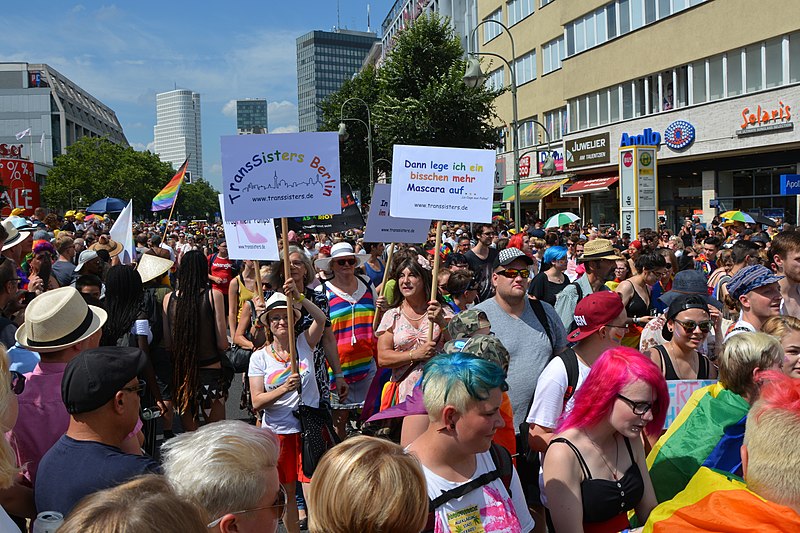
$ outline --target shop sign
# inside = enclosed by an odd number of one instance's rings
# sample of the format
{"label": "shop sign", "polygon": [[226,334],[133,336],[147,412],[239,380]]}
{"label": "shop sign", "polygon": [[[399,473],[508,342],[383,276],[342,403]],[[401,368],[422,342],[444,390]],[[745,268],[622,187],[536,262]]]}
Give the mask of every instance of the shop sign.
{"label": "shop sign", "polygon": [[636,235],[641,228],[657,228],[658,212],[657,207],[658,203],[656,146],[634,146],[629,148],[621,148],[619,160],[620,190],[620,227],[622,232]]}
{"label": "shop sign", "polygon": [[8,157],[14,159],[23,159],[22,154],[23,144],[0,144],[0,157]]}
{"label": "shop sign", "polygon": [[800,195],[800,175],[796,174],[782,174],[780,177],[780,185],[781,195],[785,196],[792,195]]}
{"label": "shop sign", "polygon": [[13,208],[23,208],[27,214],[31,214],[35,208],[40,206],[40,197],[39,184],[35,181],[34,164],[28,161],[9,159],[0,159],[0,181],[6,190],[1,194],[5,205],[0,213],[4,216],[8,216]]}
{"label": "shop sign", "polygon": [[681,150],[686,148],[694,142],[695,138],[695,127],[690,123],[683,120],[673,121],[665,130],[664,135],[664,141],[667,146],[673,150]]}
{"label": "shop sign", "polygon": [[791,122],[791,106],[785,105],[782,101],[778,101],[779,107],[771,109],[763,108],[759,105],[754,109],[746,106],[741,113],[742,121],[740,125],[740,129],[736,131],[737,136],[780,130],[789,129],[793,129],[793,122]]}
{"label": "shop sign", "polygon": [[564,171],[564,156],[563,149],[559,148],[551,148],[549,151],[545,150],[537,152],[538,156],[538,171],[539,175],[542,175],[543,166],[547,159],[548,153],[553,156],[556,172],[560,173]]}
{"label": "shop sign", "polygon": [[624,133],[623,132],[619,147],[640,146],[659,146],[661,143],[662,137],[660,133],[649,128],[646,128],[640,135]]}
{"label": "shop sign", "polygon": [[578,138],[569,142],[566,148],[566,160],[569,168],[571,168],[610,162],[610,148],[609,133],[605,133],[596,135]]}
{"label": "shop sign", "polygon": [[499,156],[496,160],[494,183],[495,187],[501,187],[506,184],[505,159]]}
{"label": "shop sign", "polygon": [[530,176],[530,170],[531,166],[530,161],[530,156],[527,155],[520,158],[519,163],[519,174],[521,178],[526,178]]}

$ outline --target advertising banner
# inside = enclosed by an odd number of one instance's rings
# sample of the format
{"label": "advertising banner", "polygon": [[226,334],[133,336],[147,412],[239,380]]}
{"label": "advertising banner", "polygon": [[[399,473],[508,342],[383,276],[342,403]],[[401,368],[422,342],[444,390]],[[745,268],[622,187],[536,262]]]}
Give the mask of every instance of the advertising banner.
{"label": "advertising banner", "polygon": [[469,222],[491,222],[496,152],[489,150],[402,145],[394,145],[390,216],[414,218],[426,220],[453,220]]}
{"label": "advertising banner", "polygon": [[219,194],[219,200],[226,242],[230,259],[237,260],[242,260],[246,259],[255,260],[275,261],[279,260],[278,242],[273,219],[268,219],[241,221],[229,221],[226,217],[226,210],[224,198],[224,194]]}
{"label": "advertising banner", "polygon": [[341,212],[340,198],[341,194],[339,162],[339,140],[336,132],[315,132],[307,133],[221,136],[221,151],[223,178],[224,207],[230,221],[251,220],[262,220],[266,218],[294,217],[327,214],[337,214]]}
{"label": "advertising banner", "polygon": [[299,232],[315,233],[324,232],[328,233],[337,232],[343,232],[350,229],[362,228],[364,225],[363,217],[349,185],[342,182],[341,189],[341,214],[332,214],[288,218],[289,229]]}
{"label": "advertising banner", "polygon": [[6,189],[2,194],[5,204],[1,213],[3,217],[7,217],[14,208],[25,208],[25,215],[32,215],[34,209],[40,206],[40,194],[39,185],[35,180],[34,164],[29,161],[14,159],[0,159],[0,181]]}
{"label": "advertising banner", "polygon": [[368,216],[364,239],[367,242],[421,243],[426,241],[431,221],[429,220],[394,217],[389,215],[390,209],[391,184],[375,184],[373,193],[372,202]]}

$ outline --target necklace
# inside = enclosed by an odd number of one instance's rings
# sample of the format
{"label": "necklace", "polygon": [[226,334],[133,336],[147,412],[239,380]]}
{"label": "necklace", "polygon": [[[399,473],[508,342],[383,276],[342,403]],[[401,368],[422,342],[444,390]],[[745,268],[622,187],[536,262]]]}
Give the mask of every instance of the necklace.
{"label": "necklace", "polygon": [[[404,309],[407,307],[410,308],[410,304],[409,306],[405,301],[401,307],[401,312],[408,320],[413,321],[418,321],[422,319],[425,315],[426,313],[424,312],[421,314],[413,318],[406,313]],[[409,310],[409,313],[414,314],[411,310]]]}
{"label": "necklace", "polygon": [[[605,458],[603,451],[588,434],[584,428],[583,431],[586,436],[590,441],[599,454],[601,459],[609,471],[614,481],[618,481],[619,479],[615,469],[611,466]],[[619,444],[615,434],[614,438],[616,447],[616,451],[614,465],[618,465]]]}
{"label": "necklace", "polygon": [[289,362],[289,358],[284,359],[280,357],[274,346],[274,343],[270,345],[272,355],[275,360],[281,363],[286,364]]}

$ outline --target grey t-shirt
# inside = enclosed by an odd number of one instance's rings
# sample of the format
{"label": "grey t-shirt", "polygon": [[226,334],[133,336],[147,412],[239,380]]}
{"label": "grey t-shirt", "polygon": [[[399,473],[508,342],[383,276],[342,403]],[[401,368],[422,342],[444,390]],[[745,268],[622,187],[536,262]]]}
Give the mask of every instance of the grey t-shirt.
{"label": "grey t-shirt", "polygon": [[[485,312],[491,324],[491,330],[508,350],[510,357],[507,381],[509,388],[508,392],[513,408],[515,432],[519,432],[519,425],[525,420],[538,379],[553,352],[551,345],[543,327],[531,307],[527,304],[521,319],[510,315],[501,309],[493,297],[473,307]],[[566,347],[566,331],[554,309],[549,303],[541,302],[547,315],[556,351],[560,351]]]}
{"label": "grey t-shirt", "polygon": [[52,264],[52,273],[56,278],[60,286],[63,287],[70,285],[76,266],[70,262],[59,260]]}

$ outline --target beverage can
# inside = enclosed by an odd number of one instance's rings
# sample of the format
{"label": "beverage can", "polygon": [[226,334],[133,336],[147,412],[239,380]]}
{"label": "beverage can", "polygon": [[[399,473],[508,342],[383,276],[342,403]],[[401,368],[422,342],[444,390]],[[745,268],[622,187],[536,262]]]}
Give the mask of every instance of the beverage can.
{"label": "beverage can", "polygon": [[152,420],[156,418],[161,417],[161,411],[157,408],[153,407],[143,408],[141,414],[141,420],[146,421]]}
{"label": "beverage can", "polygon": [[63,515],[61,513],[53,511],[45,511],[38,514],[33,526],[33,533],[56,533],[59,528],[63,525],[64,519]]}

